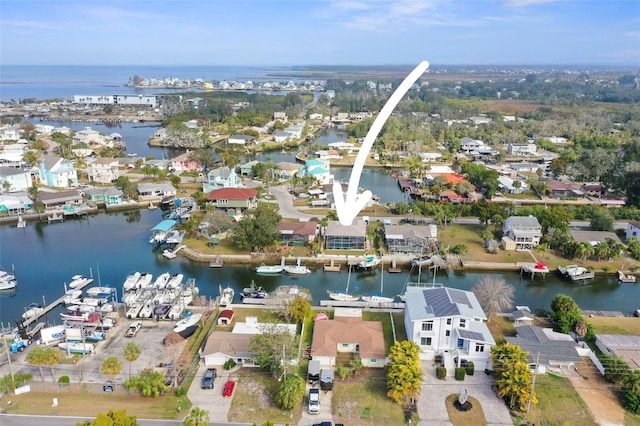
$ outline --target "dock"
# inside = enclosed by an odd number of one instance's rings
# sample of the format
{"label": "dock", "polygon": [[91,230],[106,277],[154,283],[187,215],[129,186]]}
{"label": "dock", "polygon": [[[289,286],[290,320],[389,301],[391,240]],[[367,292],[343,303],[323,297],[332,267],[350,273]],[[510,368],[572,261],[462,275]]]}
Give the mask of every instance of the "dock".
{"label": "dock", "polygon": [[223,261],[220,255],[218,255],[214,260],[209,263],[209,267],[212,268],[222,268],[223,266]]}
{"label": "dock", "polygon": [[401,273],[402,271],[401,269],[397,267],[397,264],[396,259],[393,259],[391,263],[391,265],[388,269],[388,272],[391,273]]}
{"label": "dock", "polygon": [[[36,322],[43,316],[44,316],[58,306],[62,304],[64,299],[66,295],[64,293],[62,296],[55,300],[51,303],[45,306],[41,312],[36,315],[26,319],[19,321],[25,329],[35,322]],[[87,281],[73,289],[77,290],[81,290],[92,283],[93,283],[92,279],[91,281]]]}
{"label": "dock", "polygon": [[173,259],[177,257],[177,253],[181,250],[187,247],[185,246],[187,245],[180,245],[173,249],[174,250],[169,249],[165,249],[163,252],[163,256],[169,259]]}
{"label": "dock", "polygon": [[334,259],[331,259],[329,264],[325,263],[323,266],[323,270],[326,272],[340,272],[341,266],[338,262],[337,264]]}
{"label": "dock", "polygon": [[321,299],[320,304],[321,307],[335,308],[333,307],[360,308],[370,308],[385,309],[402,310],[406,307],[404,302],[392,302],[388,303],[380,302],[350,301],[322,300]]}

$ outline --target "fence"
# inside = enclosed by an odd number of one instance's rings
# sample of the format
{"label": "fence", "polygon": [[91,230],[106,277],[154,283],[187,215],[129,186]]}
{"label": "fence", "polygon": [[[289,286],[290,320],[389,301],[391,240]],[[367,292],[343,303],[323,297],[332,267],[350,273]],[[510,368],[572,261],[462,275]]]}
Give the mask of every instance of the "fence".
{"label": "fence", "polygon": [[63,384],[55,382],[45,381],[39,381],[33,380],[28,384],[33,392],[45,392],[58,393],[62,394],[67,393],[71,394],[83,392],[84,393],[98,393],[100,394],[105,392],[124,393],[138,393],[128,391],[123,384],[113,383],[106,381],[102,383],[67,383]]}

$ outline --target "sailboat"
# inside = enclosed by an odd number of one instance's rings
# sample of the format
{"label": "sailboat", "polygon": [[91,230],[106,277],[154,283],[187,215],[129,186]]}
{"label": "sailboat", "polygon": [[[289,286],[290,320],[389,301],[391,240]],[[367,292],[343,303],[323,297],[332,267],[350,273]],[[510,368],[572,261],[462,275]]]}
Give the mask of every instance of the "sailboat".
{"label": "sailboat", "polygon": [[359,300],[361,296],[353,295],[349,294],[349,289],[351,273],[351,265],[349,265],[348,277],[346,289],[343,291],[328,291],[330,299],[338,301],[345,301],[350,302]]}
{"label": "sailboat", "polygon": [[383,263],[384,262],[380,261],[381,267],[381,282],[380,293],[369,294],[361,297],[363,301],[371,303],[391,303],[394,301],[394,297],[387,297],[383,295],[383,286],[384,268]]}

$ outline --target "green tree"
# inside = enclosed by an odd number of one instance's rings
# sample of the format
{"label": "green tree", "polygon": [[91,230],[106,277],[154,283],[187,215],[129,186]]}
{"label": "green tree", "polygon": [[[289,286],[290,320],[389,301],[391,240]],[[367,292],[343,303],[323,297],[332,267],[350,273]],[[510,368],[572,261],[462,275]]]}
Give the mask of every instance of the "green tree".
{"label": "green tree", "polygon": [[1,377],[0,378],[0,392],[5,393],[14,391],[16,387],[19,387],[23,385],[27,382],[32,380],[33,376],[28,373],[23,374],[13,374],[13,378],[11,374],[7,374]]}
{"label": "green tree", "polygon": [[236,225],[232,232],[235,245],[244,250],[251,249],[255,249],[259,251],[264,251],[264,249],[278,241],[279,237],[279,233],[276,226],[281,218],[271,206],[259,205],[257,208],[246,212],[243,217]]}
{"label": "green tree", "polygon": [[42,366],[46,365],[51,367],[51,373],[54,381],[56,380],[54,374],[54,368],[53,366],[59,362],[61,356],[60,351],[55,348],[43,346],[37,346],[29,351],[26,358],[27,362],[33,365],[38,366],[40,373],[42,381],[44,381],[44,376]]}
{"label": "green tree", "polygon": [[412,341],[407,340],[403,341],[396,341],[391,347],[389,353],[389,362],[387,365],[387,395],[395,402],[405,407],[410,405],[419,396],[424,375],[422,370],[419,355],[419,347]]}
{"label": "green tree", "polygon": [[494,368],[494,382],[498,390],[498,395],[506,401],[509,408],[516,410],[524,411],[530,399],[532,403],[537,404],[537,398],[532,388],[532,373],[529,367],[528,352],[524,351],[518,346],[506,343],[494,346],[491,351],[491,361]]}
{"label": "green tree", "polygon": [[573,299],[569,296],[562,294],[558,294],[552,299],[551,304],[550,317],[554,324],[554,325],[557,330],[567,334],[574,330],[577,323],[582,320],[581,310]]}
{"label": "green tree", "polygon": [[592,216],[590,226],[591,229],[595,231],[613,231],[614,220],[613,216],[609,210],[605,208],[597,208],[592,211]]}
{"label": "green tree", "polygon": [[165,384],[166,379],[162,373],[150,370],[144,370],[138,375],[127,380],[125,386],[129,391],[136,390],[142,395],[149,397],[158,397],[164,392],[170,392],[170,387]]}
{"label": "green tree", "polygon": [[117,374],[119,374],[122,368],[122,361],[115,356],[110,356],[105,358],[101,365],[101,372],[106,375],[111,376],[112,380]]}
{"label": "green tree", "polygon": [[126,410],[119,410],[115,411],[109,410],[107,414],[99,413],[93,421],[88,420],[84,422],[80,423],[76,423],[76,426],[140,426],[135,416],[129,416],[126,414]]}
{"label": "green tree", "polygon": [[490,276],[484,276],[478,280],[471,290],[475,295],[490,320],[492,314],[502,312],[508,309],[512,308],[514,299],[515,289],[512,285],[507,284],[505,280],[494,278]]}
{"label": "green tree", "polygon": [[300,376],[287,376],[286,379],[281,382],[278,390],[275,396],[275,401],[278,406],[279,407],[284,410],[291,410],[297,405],[304,396],[305,392],[305,382]]}
{"label": "green tree", "polygon": [[132,363],[138,359],[141,354],[141,349],[140,345],[135,342],[128,342],[124,348],[124,357],[129,363],[128,374],[128,378],[131,378],[131,369]]}
{"label": "green tree", "polygon": [[311,305],[308,299],[303,295],[299,295],[285,302],[285,306],[283,312],[283,314],[287,322],[292,320],[296,323],[300,323],[304,322],[305,318],[311,314]]}
{"label": "green tree", "polygon": [[210,419],[209,412],[198,407],[191,408],[189,415],[185,419],[183,423],[184,426],[201,426],[208,425]]}
{"label": "green tree", "polygon": [[281,376],[284,370],[291,360],[296,358],[296,336],[284,329],[280,328],[274,324],[269,324],[260,326],[261,333],[251,337],[249,344],[249,350],[256,355],[257,362],[263,369],[272,373],[275,378]]}

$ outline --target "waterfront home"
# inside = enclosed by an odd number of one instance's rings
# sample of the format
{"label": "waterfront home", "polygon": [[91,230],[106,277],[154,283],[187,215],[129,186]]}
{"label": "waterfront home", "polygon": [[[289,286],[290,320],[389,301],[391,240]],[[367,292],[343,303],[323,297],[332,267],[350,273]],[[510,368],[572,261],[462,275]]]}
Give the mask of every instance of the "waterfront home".
{"label": "waterfront home", "polygon": [[279,143],[283,143],[288,141],[291,137],[290,133],[283,131],[278,131],[273,134],[273,141]]}
{"label": "waterfront home", "polygon": [[46,155],[39,162],[39,169],[40,183],[49,187],[67,188],[77,186],[78,182],[77,172],[75,170],[71,161],[63,158],[51,155]]}
{"label": "waterfront home", "polygon": [[10,192],[16,192],[27,191],[32,185],[31,171],[12,167],[0,166],[0,190]]}
{"label": "waterfront home", "polygon": [[632,221],[634,220],[627,222],[627,227],[625,235],[625,240],[629,241],[628,240],[632,237],[635,237],[640,240],[640,221]]}
{"label": "waterfront home", "polygon": [[35,131],[39,134],[49,135],[53,133],[55,129],[55,127],[51,125],[41,124],[43,123],[37,123],[39,124],[35,124]]}
{"label": "waterfront home", "polygon": [[618,357],[628,363],[631,368],[635,370],[639,369],[638,359],[640,359],[640,336],[633,335],[595,334],[596,342],[595,340],[596,345],[602,352],[604,354]]}
{"label": "waterfront home", "polygon": [[253,167],[261,163],[261,162],[257,160],[254,160],[247,162],[239,166],[240,174],[240,175],[245,176],[253,177],[254,176]]}
{"label": "waterfront home", "polygon": [[328,160],[313,159],[305,161],[305,165],[300,171],[303,176],[312,176],[322,185],[333,182],[333,176],[330,172],[330,164]]}
{"label": "waterfront home", "polygon": [[113,187],[98,187],[94,188],[88,188],[83,190],[84,197],[93,202],[100,203],[105,203],[106,206],[113,206],[121,204],[123,199],[123,193],[120,189]]}
{"label": "waterfront home", "polygon": [[171,160],[171,168],[178,172],[186,171],[187,172],[194,171],[198,171],[202,169],[202,165],[199,161],[191,159],[191,153],[188,149],[186,152],[176,157]]}
{"label": "waterfront home", "polygon": [[5,141],[15,141],[19,140],[21,132],[20,126],[16,124],[12,125],[4,124],[0,124],[0,140]]}
{"label": "waterfront home", "polygon": [[118,160],[114,158],[100,157],[89,163],[87,172],[88,174],[89,180],[97,183],[106,184],[116,181],[119,175],[118,171],[119,165]]}
{"label": "waterfront home", "polygon": [[476,151],[480,148],[485,147],[484,142],[480,140],[476,140],[468,137],[463,137],[460,142],[461,146],[460,147],[460,151],[469,155],[472,151]]}
{"label": "waterfront home", "polygon": [[574,230],[570,230],[570,234],[573,239],[578,243],[587,242],[593,246],[597,245],[601,242],[603,242],[609,239],[613,241],[618,244],[622,244],[622,242],[619,238],[616,233],[607,231]]}
{"label": "waterfront home", "polygon": [[234,144],[246,146],[255,145],[256,143],[256,139],[254,136],[248,135],[232,135],[228,137],[227,142],[229,144]]}
{"label": "waterfront home", "polygon": [[549,368],[571,368],[574,364],[582,361],[581,355],[586,356],[588,353],[588,349],[579,344],[569,335],[553,331],[551,328],[546,328],[530,325],[524,325],[516,327],[516,337],[506,337],[507,343],[519,346],[523,350],[528,352],[528,357],[529,365],[533,368],[537,367],[536,372],[540,374],[545,374]]}
{"label": "waterfront home", "polygon": [[241,188],[222,188],[211,191],[208,197],[208,202],[215,206],[218,209],[224,209],[230,214],[235,214],[249,209],[253,209],[257,207],[257,192],[255,189]]}
{"label": "waterfront home", "polygon": [[224,166],[209,171],[206,176],[203,182],[203,193],[209,193],[214,190],[225,188],[239,188],[244,187],[238,179],[237,175],[234,169]]}
{"label": "waterfront home", "polygon": [[361,218],[355,218],[351,225],[347,226],[342,225],[339,221],[329,220],[327,225],[324,230],[325,250],[365,250],[366,246],[366,222]]}
{"label": "waterfront home", "polygon": [[138,193],[140,197],[160,197],[175,196],[177,192],[176,188],[172,184],[168,182],[162,182],[160,183],[142,183],[138,184]]}
{"label": "waterfront home", "polygon": [[317,233],[317,221],[306,221],[294,222],[282,221],[277,224],[277,228],[280,234],[280,238],[279,238],[281,245],[288,246],[305,246],[316,239]]}
{"label": "waterfront home", "polygon": [[32,208],[33,202],[26,193],[15,193],[17,194],[8,195],[4,194],[0,195],[0,212],[13,215],[18,214],[24,213]]}
{"label": "waterfront home", "polygon": [[454,359],[459,363],[463,360],[474,362],[476,370],[482,370],[489,368],[490,352],[495,343],[486,323],[487,318],[476,297],[473,292],[450,288],[433,286],[435,287],[407,287],[404,321],[408,339],[413,341],[420,347],[420,358],[426,360],[433,360],[436,355],[440,355],[449,374],[453,375]]}
{"label": "waterfront home", "polygon": [[83,198],[77,190],[67,190],[65,191],[60,191],[50,192],[40,191],[37,196],[36,199],[44,205],[47,210],[55,207],[70,208],[78,207],[83,205]]}
{"label": "waterfront home", "polygon": [[297,139],[301,138],[304,130],[304,123],[300,124],[298,124],[292,125],[283,130],[287,133],[288,134],[289,134],[291,139]]}
{"label": "waterfront home", "polygon": [[73,145],[81,144],[85,144],[89,146],[95,146],[97,145],[102,146],[106,145],[106,140],[104,136],[98,131],[94,130],[90,127],[86,127],[82,130],[79,130],[73,135],[72,140]]}
{"label": "waterfront home", "polygon": [[[506,176],[498,176],[498,188],[502,193],[515,194],[520,194],[529,189],[529,185],[525,182],[517,179],[512,179]],[[514,185],[515,181],[520,182],[518,186]]]}
{"label": "waterfront home", "polygon": [[437,247],[437,225],[389,225],[384,227],[386,245],[389,253],[405,253],[420,254],[433,252]]}
{"label": "waterfront home", "polygon": [[276,164],[277,168],[274,172],[276,176],[281,179],[286,179],[286,180],[290,179],[296,175],[300,171],[301,167],[298,163],[287,162],[283,161]]}
{"label": "waterfront home", "polygon": [[532,216],[511,216],[504,221],[503,228],[503,247],[512,247],[516,250],[530,249],[537,246],[540,242],[542,234],[542,228],[536,217]]}
{"label": "waterfront home", "polygon": [[381,322],[362,320],[362,309],[336,307],[334,313],[334,319],[319,319],[314,322],[311,351],[312,360],[320,361],[321,366],[336,366],[336,359],[339,355],[345,353],[360,359],[364,367],[370,367],[383,368],[386,363],[386,354],[383,331]]}
{"label": "waterfront home", "polygon": [[427,163],[434,162],[438,160],[438,159],[442,157],[442,154],[438,153],[424,152],[419,154],[420,158],[421,158],[422,162]]}

